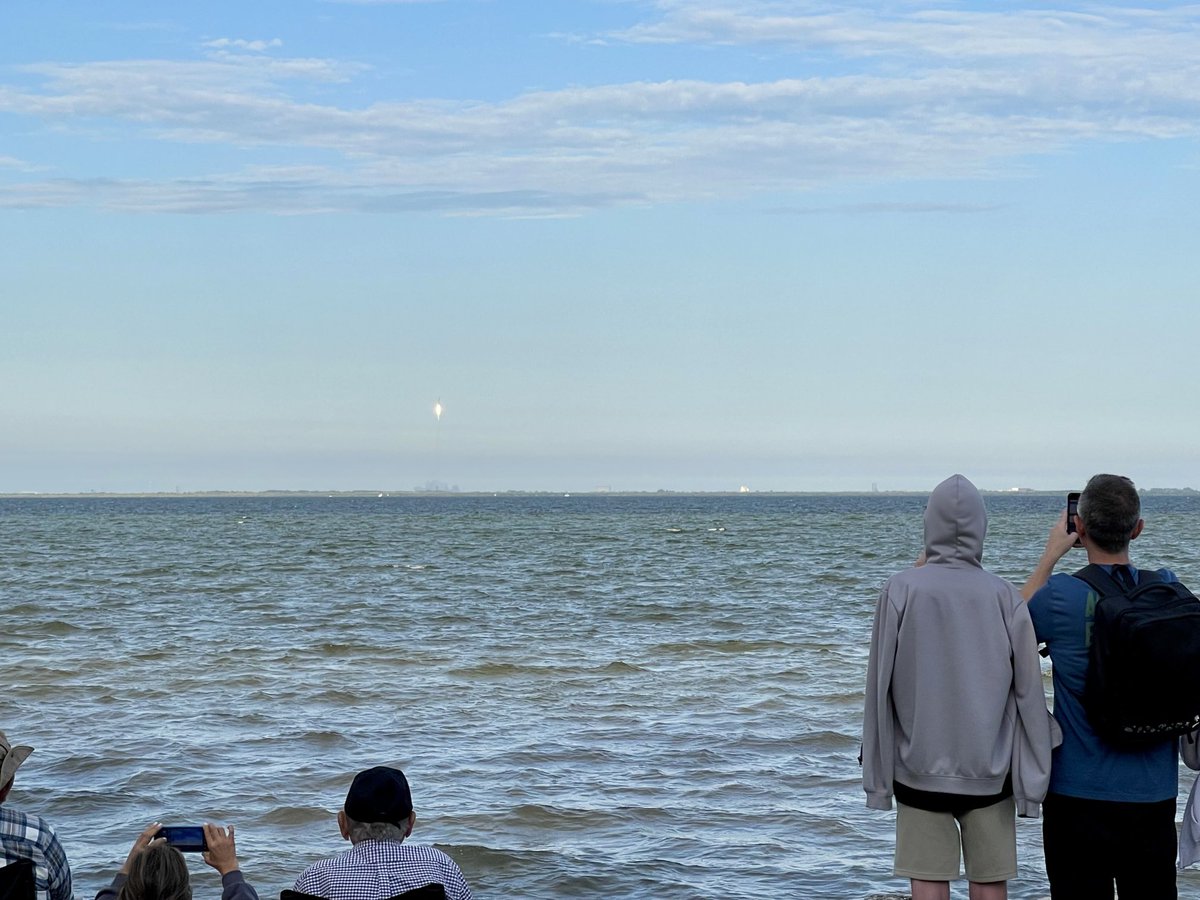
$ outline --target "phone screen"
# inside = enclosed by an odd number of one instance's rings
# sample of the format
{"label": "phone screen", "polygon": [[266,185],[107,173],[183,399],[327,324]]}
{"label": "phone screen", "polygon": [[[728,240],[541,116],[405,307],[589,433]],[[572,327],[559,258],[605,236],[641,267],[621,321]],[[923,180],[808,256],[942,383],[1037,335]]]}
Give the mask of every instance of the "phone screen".
{"label": "phone screen", "polygon": [[1077,514],[1079,496],[1080,492],[1072,492],[1067,494],[1067,520],[1066,527],[1068,533],[1076,533],[1074,519]]}
{"label": "phone screen", "polygon": [[163,826],[155,836],[165,838],[170,845],[183,852],[201,852],[207,850],[207,845],[203,829],[198,826]]}

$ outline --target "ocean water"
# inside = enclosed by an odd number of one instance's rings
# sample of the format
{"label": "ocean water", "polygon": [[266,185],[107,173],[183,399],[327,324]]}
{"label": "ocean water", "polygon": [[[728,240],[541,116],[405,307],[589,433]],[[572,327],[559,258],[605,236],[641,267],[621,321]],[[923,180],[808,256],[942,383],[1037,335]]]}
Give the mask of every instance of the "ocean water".
{"label": "ocean water", "polygon": [[[458,860],[479,898],[857,898],[907,889],[890,874],[894,815],[865,809],[857,762],[867,648],[878,587],[920,550],[923,498],[887,496],[395,496],[384,497],[60,499],[0,499],[0,596],[3,612],[0,729],[37,750],[21,770],[10,803],[54,822],[74,867],[76,895],[90,898],[115,872],[137,832],[149,821],[235,823],[242,868],[264,898],[277,895],[309,862],[343,849],[334,818],[354,771],[378,764],[399,765],[410,777],[418,819],[413,841],[436,844]],[[990,496],[986,565],[1020,582],[1036,561],[1059,502],[1055,497]],[[1134,557],[1173,567],[1183,580],[1199,586],[1200,500],[1153,496]],[[1021,821],[1018,830],[1021,874],[1009,887],[1011,898],[1046,897],[1038,823]],[[218,876],[194,859],[197,896],[217,896]],[[1181,895],[1200,896],[1200,872],[1181,876]]]}

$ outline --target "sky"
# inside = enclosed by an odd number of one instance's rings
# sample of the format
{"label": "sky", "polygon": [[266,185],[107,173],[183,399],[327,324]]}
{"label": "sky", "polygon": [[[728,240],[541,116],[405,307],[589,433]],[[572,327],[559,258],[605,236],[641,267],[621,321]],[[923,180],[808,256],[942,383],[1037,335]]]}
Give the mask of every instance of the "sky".
{"label": "sky", "polygon": [[1199,487],[1196,347],[1200,317],[1200,4],[695,0],[300,0],[179,3],[4,3],[0,65],[0,492],[409,489],[436,484],[465,490],[922,490],[959,471],[984,488],[1075,489],[1097,470],[1128,474],[1142,487]]}

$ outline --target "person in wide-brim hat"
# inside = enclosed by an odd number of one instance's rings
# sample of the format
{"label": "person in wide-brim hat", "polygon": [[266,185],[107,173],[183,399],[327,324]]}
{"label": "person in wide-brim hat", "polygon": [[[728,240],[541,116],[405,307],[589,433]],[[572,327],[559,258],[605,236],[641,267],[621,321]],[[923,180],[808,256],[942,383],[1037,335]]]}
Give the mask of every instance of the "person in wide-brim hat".
{"label": "person in wide-brim hat", "polygon": [[11,746],[4,732],[0,731],[0,789],[7,788],[14,777],[16,771],[32,752],[34,748],[24,745]]}
{"label": "person in wide-brim hat", "polygon": [[24,859],[34,859],[36,863],[34,880],[36,896],[41,900],[73,900],[72,881],[69,862],[53,828],[39,816],[16,809],[6,802],[12,789],[16,772],[33,751],[32,747],[25,745],[12,745],[5,734],[0,730],[0,856],[11,862]]}

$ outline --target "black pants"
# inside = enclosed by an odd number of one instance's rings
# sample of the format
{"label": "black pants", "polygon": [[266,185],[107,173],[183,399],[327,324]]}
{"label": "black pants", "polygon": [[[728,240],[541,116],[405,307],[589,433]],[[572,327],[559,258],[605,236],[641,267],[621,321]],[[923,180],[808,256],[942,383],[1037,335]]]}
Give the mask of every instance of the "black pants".
{"label": "black pants", "polygon": [[1176,900],[1176,865],[1177,839],[1174,820],[1176,804],[1174,799],[1151,803],[1133,803],[1085,799],[1050,793],[1043,804],[1043,842],[1052,900],[1113,900],[1115,884],[1122,900]]}

